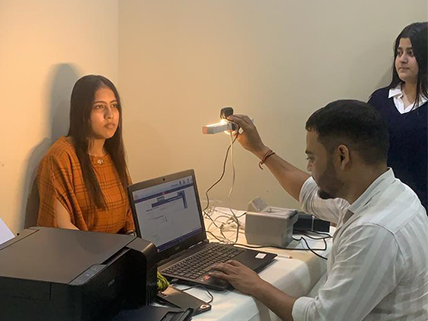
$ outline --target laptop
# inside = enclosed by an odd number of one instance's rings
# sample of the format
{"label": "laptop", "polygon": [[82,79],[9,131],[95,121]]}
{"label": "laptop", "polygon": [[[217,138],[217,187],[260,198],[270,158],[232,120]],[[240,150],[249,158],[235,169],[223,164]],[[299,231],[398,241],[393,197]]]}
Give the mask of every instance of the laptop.
{"label": "laptop", "polygon": [[[211,289],[220,290],[230,289],[231,287],[228,282],[211,277],[208,272],[213,262],[208,262],[219,250],[221,258],[214,263],[235,259],[257,272],[264,268],[275,258],[276,254],[241,248],[230,245],[208,242],[196,182],[194,170],[187,170],[181,172],[134,184],[128,187],[128,193],[138,236],[155,244],[158,250],[159,260],[158,272],[171,279],[175,279],[188,284],[199,284]],[[193,270],[199,267],[196,272]]]}

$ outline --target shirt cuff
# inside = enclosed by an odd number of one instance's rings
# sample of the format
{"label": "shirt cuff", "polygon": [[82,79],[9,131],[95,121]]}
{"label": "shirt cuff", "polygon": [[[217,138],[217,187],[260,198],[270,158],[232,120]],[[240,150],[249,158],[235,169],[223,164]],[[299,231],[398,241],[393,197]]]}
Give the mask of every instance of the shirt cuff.
{"label": "shirt cuff", "polygon": [[309,307],[309,306],[314,300],[313,298],[307,297],[299,297],[295,302],[293,306],[292,312],[292,316],[294,321],[305,321],[306,319],[307,311]]}

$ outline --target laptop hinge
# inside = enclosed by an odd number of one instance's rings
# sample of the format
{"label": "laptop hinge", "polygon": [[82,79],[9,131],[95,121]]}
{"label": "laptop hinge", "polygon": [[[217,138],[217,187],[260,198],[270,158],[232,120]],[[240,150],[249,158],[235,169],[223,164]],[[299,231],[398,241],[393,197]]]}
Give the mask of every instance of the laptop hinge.
{"label": "laptop hinge", "polygon": [[188,248],[189,249],[191,249],[197,246],[204,244],[208,244],[209,242],[209,240],[208,239],[204,239],[206,240],[201,241],[196,244],[195,244]]}
{"label": "laptop hinge", "polygon": [[187,251],[193,248],[202,244],[210,242],[207,240],[209,239],[205,239],[205,240],[199,242],[193,245],[192,245],[186,249],[182,251],[181,251],[178,253],[176,254],[181,254],[185,251]]}

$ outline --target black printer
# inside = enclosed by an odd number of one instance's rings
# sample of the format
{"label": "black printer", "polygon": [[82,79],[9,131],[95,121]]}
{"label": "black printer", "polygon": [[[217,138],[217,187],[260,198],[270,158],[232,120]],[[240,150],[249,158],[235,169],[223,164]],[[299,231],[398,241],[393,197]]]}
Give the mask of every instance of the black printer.
{"label": "black printer", "polygon": [[97,320],[114,307],[124,304],[137,307],[151,303],[156,296],[157,249],[153,244],[135,236],[88,232],[50,228],[34,227],[23,231],[15,238],[0,245],[0,320],[6,321],[76,321]]}

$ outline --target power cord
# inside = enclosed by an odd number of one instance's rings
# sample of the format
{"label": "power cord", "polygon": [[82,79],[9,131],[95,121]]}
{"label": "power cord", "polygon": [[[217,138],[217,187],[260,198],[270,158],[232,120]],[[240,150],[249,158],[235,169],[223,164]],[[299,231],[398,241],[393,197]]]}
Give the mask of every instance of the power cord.
{"label": "power cord", "polygon": [[299,242],[303,241],[305,244],[307,248],[294,248],[274,246],[255,246],[238,243],[234,243],[237,245],[243,246],[243,247],[255,249],[269,248],[275,248],[284,250],[303,251],[309,251],[313,253],[315,255],[325,260],[327,260],[327,258],[315,252],[316,251],[323,251],[327,250],[327,244],[326,239],[332,238],[331,234],[319,232],[315,232],[313,233],[327,235],[324,237],[314,237],[302,231],[301,232],[307,237],[316,240],[323,240],[324,244],[324,248],[311,248],[308,243],[306,239],[303,237],[301,237],[297,239],[293,237],[293,240]]}
{"label": "power cord", "polygon": [[[309,245],[307,241],[304,237],[302,237],[297,241],[303,240],[307,247],[306,251],[307,250],[308,250],[314,254],[315,255],[325,260],[327,260],[327,258],[315,252],[316,251],[315,249],[311,249],[311,247]],[[325,240],[326,239],[323,239],[325,246],[324,251],[327,250],[327,244]],[[297,239],[292,238],[295,240]]]}
{"label": "power cord", "polygon": [[183,289],[179,289],[184,292],[185,292],[191,289],[195,288],[199,288],[205,291],[207,291],[206,292],[210,298],[210,300],[208,301],[203,301],[207,304],[209,304],[213,302],[214,301],[214,297],[210,291],[205,287],[201,285],[196,284],[194,285]]}
{"label": "power cord", "polygon": [[232,183],[231,187],[229,191],[228,198],[230,198],[233,192],[234,187],[235,183],[235,170],[233,154],[233,145],[234,141],[238,138],[237,137],[236,135],[234,139],[231,133],[230,134],[230,141],[231,141],[230,145],[231,149],[230,150],[231,154],[232,172]]}
{"label": "power cord", "polygon": [[322,237],[317,237],[319,238],[310,235],[309,233],[308,235],[308,231],[300,230],[293,230],[296,232],[304,235],[312,239],[317,240],[333,238],[332,237],[328,232],[311,231],[311,233],[314,233],[320,235],[325,235]]}
{"label": "power cord", "polygon": [[[238,135],[234,136],[230,135],[231,142],[227,149],[225,157],[223,164],[223,168],[222,173],[219,179],[207,189],[206,193],[205,193],[207,201],[207,205],[203,210],[204,216],[211,220],[212,224],[219,230],[223,238],[229,242],[232,242],[224,235],[223,230],[224,224],[217,225],[215,221],[211,216],[208,210],[210,206],[210,202],[208,194],[210,190],[220,182],[223,178],[225,174],[226,170],[226,166],[229,153],[231,151],[232,169],[232,185],[229,191],[228,197],[230,198],[234,188],[235,180],[235,168],[233,158],[233,145],[237,139]],[[236,224],[236,235],[235,240],[233,244],[237,242],[238,240],[240,225],[239,219],[236,216],[232,209],[230,209],[232,214],[233,220]],[[212,232],[208,232],[213,236],[220,242],[225,243],[225,241],[220,239],[216,237]]]}
{"label": "power cord", "polygon": [[[245,212],[237,216],[233,210],[229,208],[231,214],[219,211],[216,212],[223,214],[221,215],[217,215],[208,226],[207,233],[211,234],[216,240],[222,243],[230,244],[234,244],[238,242],[238,238],[241,231],[241,222],[238,220],[247,213]],[[235,237],[234,241],[230,240],[225,234],[225,230],[224,229],[228,226],[234,229],[236,225]],[[209,230],[214,225],[219,231],[221,238],[215,235]],[[216,222],[220,219],[227,219],[224,221]]]}
{"label": "power cord", "polygon": [[[209,207],[210,203],[208,194],[210,190],[220,182],[223,178],[226,170],[226,166],[229,153],[238,136],[234,136],[236,137],[232,140],[231,139],[231,144],[228,146],[224,160],[222,173],[219,179],[213,184],[208,188],[205,194],[207,199],[207,204],[205,208],[203,210],[204,214],[205,214],[208,216],[206,211]],[[234,179],[233,177],[233,181],[234,183]]]}
{"label": "power cord", "polygon": [[[211,220],[211,224],[215,226],[220,232],[222,239],[210,231],[206,231],[220,243],[225,243],[243,246],[249,248],[265,248],[270,247],[289,250],[300,251],[311,251],[315,255],[327,261],[327,258],[315,252],[316,251],[325,251],[327,247],[326,239],[331,238],[331,237],[328,233],[325,237],[315,238],[302,231],[299,231],[306,237],[316,240],[323,240],[324,244],[324,249],[312,249],[304,237],[300,237],[299,239],[294,238],[292,239],[298,242],[303,241],[308,249],[285,248],[274,246],[251,246],[238,243],[238,238],[241,225],[238,219],[247,213],[243,213],[238,218],[231,208],[232,217],[228,217],[228,220],[224,223],[217,225],[208,210],[210,206],[209,193],[211,189],[217,185],[223,178],[225,174],[227,161],[229,153],[231,151],[232,171],[232,185],[229,191],[228,197],[230,198],[234,188],[235,180],[235,170],[233,158],[233,146],[239,135],[235,135],[234,139],[230,134],[231,142],[229,146],[228,146],[223,164],[223,169],[220,178],[208,188],[205,194],[207,200],[207,204],[203,211],[205,217]],[[223,229],[230,219],[236,224],[236,234],[234,242],[229,240],[225,235]],[[216,220],[220,217],[226,217],[226,215],[220,215]],[[323,233],[316,233],[322,235]]]}

